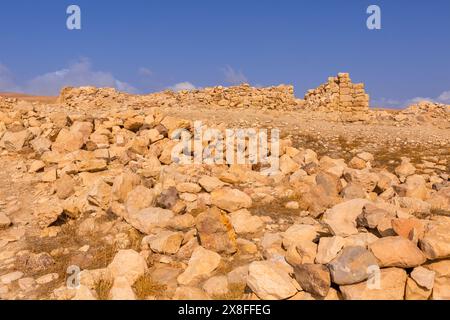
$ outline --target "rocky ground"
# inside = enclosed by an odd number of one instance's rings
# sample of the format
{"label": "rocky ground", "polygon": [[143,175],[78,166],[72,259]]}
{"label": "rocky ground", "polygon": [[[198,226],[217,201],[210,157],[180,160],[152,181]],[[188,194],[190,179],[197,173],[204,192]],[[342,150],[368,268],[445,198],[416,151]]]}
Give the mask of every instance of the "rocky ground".
{"label": "rocky ground", "polygon": [[[0,98],[0,291],[0,299],[294,299],[309,300],[360,299],[450,299],[450,123],[447,109],[433,104],[423,104],[401,111],[372,110],[364,121],[343,122],[339,114],[294,110],[229,107],[221,105],[211,108],[193,105],[163,104],[146,97],[128,97],[109,91],[99,91],[93,96],[68,89],[59,100]],[[277,128],[281,129],[280,170],[270,176],[262,176],[257,165],[180,165],[173,162],[171,151],[176,143],[169,138],[179,127],[193,131],[192,122],[199,120],[213,128]]]}

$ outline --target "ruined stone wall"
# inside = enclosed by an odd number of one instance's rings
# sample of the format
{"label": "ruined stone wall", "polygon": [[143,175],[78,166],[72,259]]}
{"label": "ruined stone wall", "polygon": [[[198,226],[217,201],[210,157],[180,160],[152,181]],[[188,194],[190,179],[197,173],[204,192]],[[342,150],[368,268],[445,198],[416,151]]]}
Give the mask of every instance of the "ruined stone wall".
{"label": "ruined stone wall", "polygon": [[297,100],[294,95],[294,86],[282,85],[274,87],[260,88],[251,87],[248,83],[243,85],[231,87],[221,87],[221,86],[202,89],[203,90],[184,91],[173,93],[165,93],[171,96],[172,101],[182,106],[187,106],[191,105],[209,107],[249,108],[265,109],[272,110],[278,109],[283,110],[289,110],[294,109],[297,105]]}
{"label": "ruined stone wall", "polygon": [[0,95],[0,110],[6,109],[4,110],[10,109],[16,104],[18,100],[14,98],[9,98],[1,97]]}
{"label": "ruined stone wall", "polygon": [[116,91],[115,89],[107,88],[82,87],[80,88],[66,88],[62,90],[58,102],[70,106],[80,105],[81,103],[85,106],[94,107],[110,106],[120,104],[135,107],[144,104],[147,106],[161,107],[168,107],[175,106],[188,107],[190,106],[212,108],[216,107],[233,108],[251,108],[275,110],[294,110],[298,105],[298,99],[295,98],[293,86],[282,85],[274,87],[260,88],[251,87],[247,84],[231,87],[225,87],[219,86],[195,90],[175,92],[168,90],[162,92],[146,95],[130,95]]}
{"label": "ruined stone wall", "polygon": [[340,112],[346,114],[367,114],[369,110],[369,96],[365,91],[363,83],[353,84],[348,73],[341,73],[336,77],[330,77],[327,83],[323,84],[315,89],[309,90],[305,96],[304,108],[308,110],[330,112]]}

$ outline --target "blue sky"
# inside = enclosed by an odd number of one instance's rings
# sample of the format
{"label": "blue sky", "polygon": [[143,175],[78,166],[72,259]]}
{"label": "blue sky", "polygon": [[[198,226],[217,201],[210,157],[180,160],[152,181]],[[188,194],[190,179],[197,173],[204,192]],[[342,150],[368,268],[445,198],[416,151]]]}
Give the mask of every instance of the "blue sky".
{"label": "blue sky", "polygon": [[[126,1],[90,0],[19,0],[11,1],[3,0],[0,7],[0,91],[21,91],[44,94],[56,94],[61,86],[87,84],[113,86],[133,92],[147,93],[173,87],[197,86],[230,85],[242,81],[261,86],[293,84],[297,96],[302,97],[307,90],[325,82],[327,78],[340,72],[350,72],[354,82],[364,82],[372,100],[372,105],[403,106],[416,97],[422,97],[450,103],[450,0],[392,0],[386,1],[340,0],[229,0],[225,1],[205,0],[184,1],[166,0],[130,0]],[[70,31],[66,28],[66,8],[71,4],[79,5],[82,11],[82,30]],[[366,8],[372,4],[380,5],[382,12],[382,30],[371,31],[366,28]]]}

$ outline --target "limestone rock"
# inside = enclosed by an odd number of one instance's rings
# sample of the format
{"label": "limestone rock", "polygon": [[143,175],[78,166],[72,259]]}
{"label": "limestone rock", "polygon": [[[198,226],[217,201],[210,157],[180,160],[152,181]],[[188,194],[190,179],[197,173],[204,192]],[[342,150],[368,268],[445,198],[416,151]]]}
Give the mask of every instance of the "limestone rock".
{"label": "limestone rock", "polygon": [[358,234],[356,219],[362,212],[364,206],[371,202],[367,200],[363,199],[354,199],[342,203],[337,205],[330,209],[326,211],[323,217],[323,221],[329,228],[333,235],[337,236],[346,237],[351,235]]}
{"label": "limestone rock", "polygon": [[435,222],[428,224],[423,237],[420,241],[420,247],[425,254],[428,259],[432,260],[450,257],[450,222],[446,221],[442,221],[438,222]]}
{"label": "limestone rock", "polygon": [[183,240],[183,234],[179,232],[163,231],[156,235],[157,236],[151,237],[148,241],[151,249],[155,252],[163,254],[175,254],[179,249]]}
{"label": "limestone rock", "polygon": [[216,189],[222,188],[225,184],[225,183],[215,177],[206,176],[202,176],[199,180],[198,182],[207,192],[211,192],[215,190]]}
{"label": "limestone rock", "polygon": [[231,254],[237,251],[236,237],[233,228],[229,219],[225,214],[221,213],[219,209],[214,207],[200,214],[196,217],[195,224],[199,234],[201,245],[205,248],[220,253],[224,253]]}
{"label": "limestone rock", "polygon": [[183,285],[187,285],[193,281],[199,278],[208,276],[218,267],[221,260],[220,255],[215,252],[211,251],[199,246],[194,251],[189,261],[188,265],[186,269],[183,273],[179,275],[177,279],[179,284]]}
{"label": "limestone rock", "polygon": [[254,233],[258,232],[264,227],[264,223],[260,217],[252,215],[249,211],[245,209],[241,209],[230,214],[230,219],[234,229],[237,234]]}
{"label": "limestone rock", "polygon": [[129,193],[136,187],[140,184],[140,177],[135,174],[129,172],[125,172],[115,178],[112,188],[112,192],[113,200],[121,202],[125,202]]}
{"label": "limestone rock", "polygon": [[94,205],[101,208],[101,209],[106,210],[109,208],[111,200],[111,186],[101,179],[99,179],[94,185],[92,189],[89,191],[88,196],[88,201]]}
{"label": "limestone rock", "polygon": [[248,195],[243,192],[236,189],[226,188],[220,188],[222,189],[217,189],[211,192],[211,203],[221,209],[225,210],[229,212],[234,212],[240,209],[249,208],[252,204],[252,200]]}
{"label": "limestone rock", "polygon": [[435,279],[433,287],[432,298],[434,300],[450,300],[450,260],[444,260],[427,265],[426,268],[434,272],[435,274]]}
{"label": "limestone rock", "polygon": [[107,267],[108,271],[114,279],[122,277],[130,284],[132,284],[147,271],[147,265],[145,259],[134,250],[120,250],[115,256],[112,262]]}
{"label": "limestone rock", "polygon": [[414,243],[407,239],[397,236],[399,237],[390,237],[380,238],[369,246],[369,248],[379,262],[380,267],[394,267],[409,268],[418,266],[422,264],[426,261],[426,257]]}
{"label": "limestone rock", "polygon": [[111,300],[136,300],[136,297],[132,288],[127,278],[125,277],[118,277],[114,279],[113,285],[110,292]]}
{"label": "limestone rock", "polygon": [[297,281],[304,290],[314,295],[325,297],[328,293],[331,285],[330,274],[328,268],[323,265],[317,264],[304,264],[295,267],[295,277]]}
{"label": "limestone rock", "polygon": [[418,285],[427,289],[430,290],[432,289],[434,285],[435,273],[434,271],[427,269],[423,267],[416,267],[411,273],[411,277]]}
{"label": "limestone rock", "polygon": [[249,266],[247,284],[250,288],[260,299],[267,300],[278,300],[290,298],[298,292],[298,284],[296,285],[294,280],[289,275],[286,271],[275,264],[271,262],[263,261],[259,261],[257,262],[252,262]]}
{"label": "limestone rock", "polygon": [[357,284],[340,286],[340,290],[345,300],[403,300],[405,293],[405,287],[407,279],[407,275],[404,270],[396,268],[381,269],[379,276],[375,274],[371,279]]}
{"label": "limestone rock", "polygon": [[126,215],[125,220],[138,230],[145,234],[150,234],[159,229],[167,227],[174,215],[172,211],[160,208],[153,207],[149,207],[141,210],[136,213],[132,215]]}
{"label": "limestone rock", "polygon": [[141,210],[150,207],[154,204],[156,196],[154,191],[143,186],[139,185],[128,193],[126,203],[126,208],[129,214],[133,215],[137,213]]}
{"label": "limestone rock", "polygon": [[11,224],[11,222],[9,218],[3,213],[0,213],[0,230],[8,228]]}
{"label": "limestone rock", "polygon": [[300,244],[313,242],[318,236],[318,227],[310,225],[302,224],[294,224],[285,231],[282,235],[282,241],[283,245],[286,249],[291,246]]}
{"label": "limestone rock", "polygon": [[408,278],[407,280],[405,292],[405,300],[428,300],[432,294],[432,290],[419,286],[416,282],[416,281],[411,278]]}
{"label": "limestone rock", "polygon": [[226,276],[216,276],[209,279],[204,283],[202,287],[203,289],[208,295],[213,296],[225,295],[229,292],[228,285],[228,281]]}
{"label": "limestone rock", "polygon": [[371,269],[378,266],[378,262],[373,254],[363,247],[359,247],[345,247],[340,254],[328,264],[333,282],[339,285],[347,285],[357,283],[368,279],[371,273]]}
{"label": "limestone rock", "polygon": [[333,237],[324,237],[320,238],[320,242],[319,242],[317,254],[315,262],[319,264],[326,264],[333,260],[338,254],[344,246],[345,242],[344,238],[337,236]]}
{"label": "limestone rock", "polygon": [[64,199],[62,200],[69,198],[75,191],[75,187],[76,183],[74,179],[70,176],[66,174],[63,174],[60,178],[56,180],[54,186],[55,184],[56,193],[59,199]]}

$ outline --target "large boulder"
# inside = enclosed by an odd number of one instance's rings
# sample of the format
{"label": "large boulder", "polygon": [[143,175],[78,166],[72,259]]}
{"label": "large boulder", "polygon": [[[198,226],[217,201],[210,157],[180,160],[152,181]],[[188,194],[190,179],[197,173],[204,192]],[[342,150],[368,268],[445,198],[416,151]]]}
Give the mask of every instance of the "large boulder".
{"label": "large boulder", "polygon": [[405,288],[407,277],[405,270],[397,268],[389,268],[387,269],[382,269],[379,274],[375,274],[368,280],[357,284],[340,286],[340,290],[344,299],[347,300],[404,300]]}
{"label": "large boulder", "polygon": [[141,210],[135,214],[131,215],[126,215],[125,220],[134,227],[141,232],[145,234],[151,234],[154,232],[167,227],[170,223],[175,214],[172,211],[160,208],[154,207],[150,207]]}
{"label": "large boulder", "polygon": [[295,277],[301,288],[310,293],[316,295],[323,297],[327,296],[330,289],[331,283],[329,270],[326,266],[318,264],[305,264],[294,267]]}
{"label": "large boulder", "polygon": [[230,214],[230,219],[234,229],[237,234],[255,233],[261,230],[264,226],[264,222],[260,217],[252,215],[247,209],[242,209],[237,211]]}
{"label": "large boulder", "polygon": [[433,287],[432,300],[450,300],[450,260],[443,260],[438,262],[427,265],[426,268],[435,273],[435,277]]}
{"label": "large boulder", "polygon": [[150,247],[154,252],[162,254],[173,254],[177,253],[182,243],[183,239],[183,234],[179,232],[175,232],[164,230],[166,231],[162,231],[156,235],[151,237],[147,239],[148,244],[149,242]]}
{"label": "large boulder", "polygon": [[356,221],[358,216],[361,215],[364,206],[371,202],[367,200],[363,199],[354,199],[339,204],[330,209],[326,211],[323,217],[323,221],[328,227],[332,233],[336,236],[346,237],[352,235],[358,234],[357,223]]}
{"label": "large boulder", "polygon": [[203,277],[208,277],[219,265],[221,258],[219,254],[215,252],[211,251],[199,246],[194,251],[189,261],[188,265],[186,269],[183,273],[178,276],[177,280],[179,284],[183,285],[187,285],[192,282],[200,279]]}
{"label": "large boulder", "polygon": [[221,209],[225,210],[229,212],[234,212],[240,209],[248,208],[252,206],[252,201],[250,197],[245,193],[239,190],[230,188],[220,188],[222,189],[217,189],[211,192],[211,203]]}
{"label": "large boulder", "polygon": [[400,236],[390,237],[380,238],[368,247],[377,259],[381,267],[393,267],[410,268],[418,266],[422,264],[426,261],[426,258],[422,251],[411,241]]}
{"label": "large boulder", "polygon": [[129,284],[132,284],[147,271],[147,265],[144,257],[135,251],[130,249],[131,250],[120,250],[116,255],[111,263],[107,267],[109,274],[115,279],[121,277],[125,278]]}
{"label": "large boulder", "polygon": [[363,247],[356,246],[354,247],[345,247],[340,254],[328,264],[333,282],[339,285],[347,285],[357,283],[366,280],[370,276],[373,269],[378,267],[378,263],[374,255],[365,248]]}
{"label": "large boulder", "polygon": [[141,210],[150,207],[155,203],[156,197],[154,190],[145,187],[139,184],[137,187],[127,193],[126,203],[126,208],[129,215],[133,216]]}
{"label": "large boulder", "polygon": [[252,291],[261,299],[266,300],[278,300],[290,298],[298,292],[299,288],[298,283],[295,282],[285,270],[275,263],[267,261],[259,261],[257,262],[253,262],[249,265],[247,281],[247,284]]}
{"label": "large boulder", "polygon": [[196,218],[195,223],[202,246],[207,249],[220,253],[226,253],[231,254],[237,252],[237,247],[236,236],[230,221],[228,217],[217,208],[214,207],[200,214]]}
{"label": "large boulder", "polygon": [[338,254],[345,245],[345,239],[336,235],[335,237],[324,237],[320,238],[316,257],[315,262],[319,264],[326,264],[333,260]]}
{"label": "large boulder", "polygon": [[425,254],[428,259],[433,260],[445,258],[450,258],[450,218],[449,220],[439,221],[433,222],[428,225],[425,230],[424,236],[420,241],[420,247]]}

